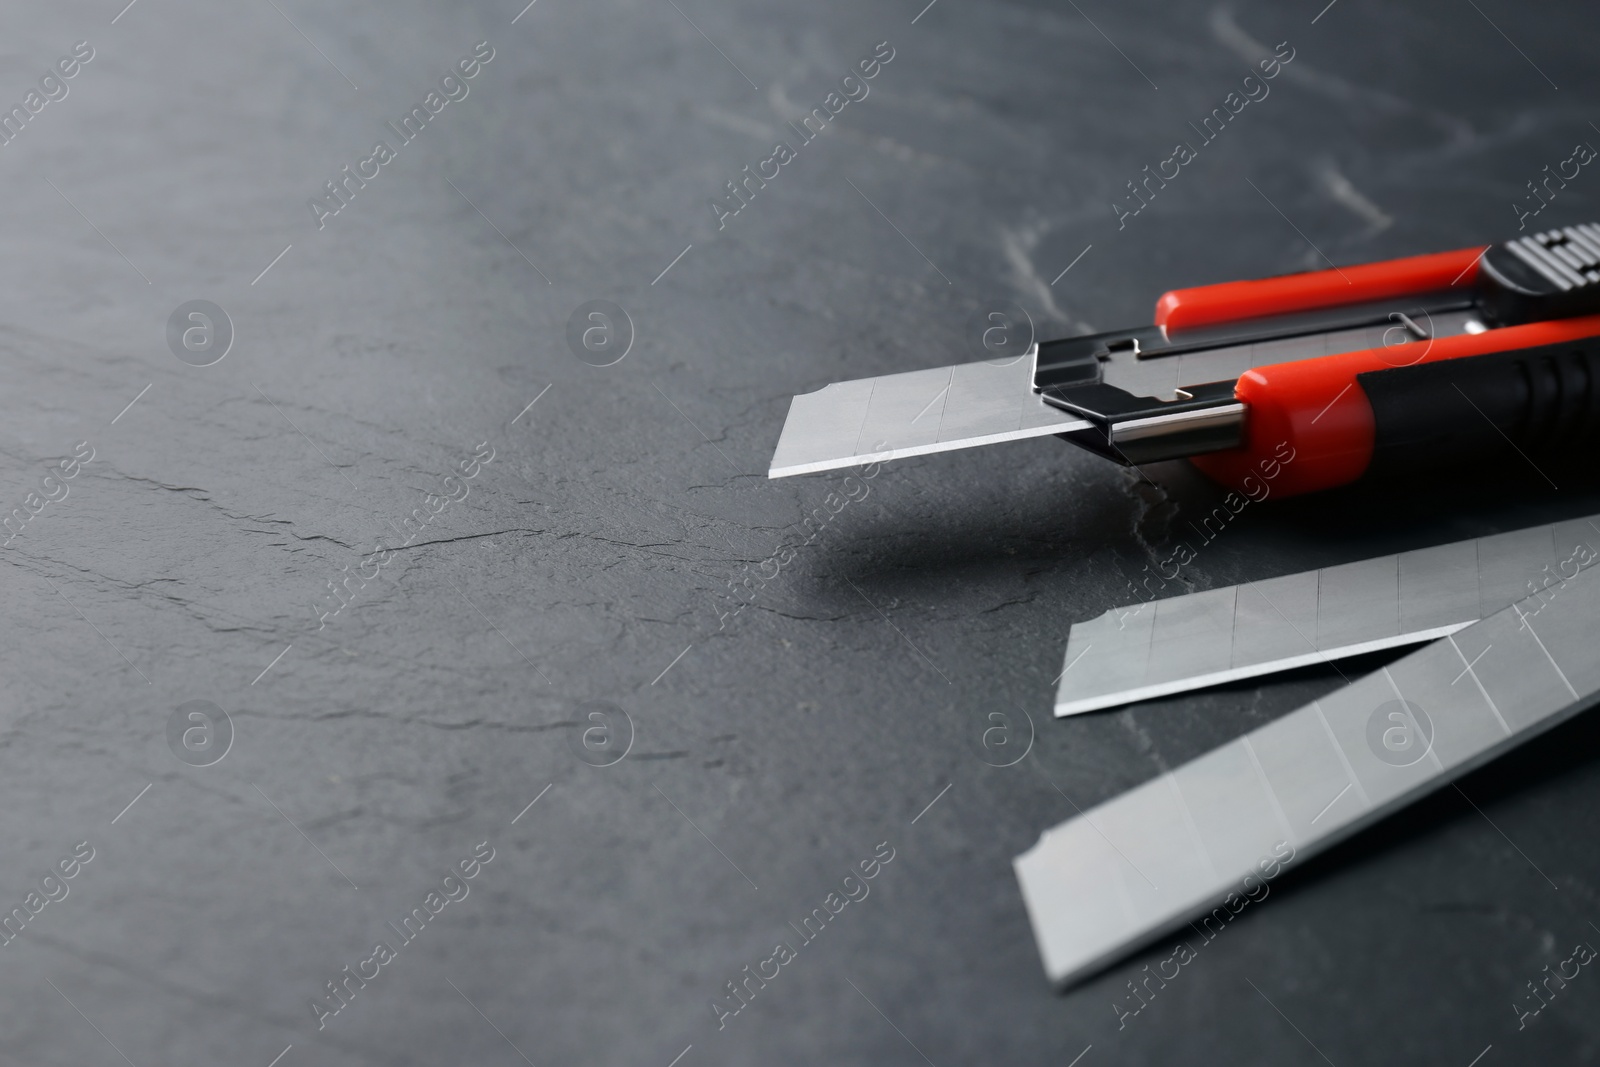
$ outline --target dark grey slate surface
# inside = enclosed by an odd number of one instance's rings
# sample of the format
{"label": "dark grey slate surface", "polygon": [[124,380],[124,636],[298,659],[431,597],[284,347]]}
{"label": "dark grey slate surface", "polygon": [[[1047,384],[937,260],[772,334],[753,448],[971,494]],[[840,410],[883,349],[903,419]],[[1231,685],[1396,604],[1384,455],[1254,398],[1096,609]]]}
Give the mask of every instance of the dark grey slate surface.
{"label": "dark grey slate surface", "polygon": [[[1047,719],[1067,625],[1128,598],[1124,576],[1165,553],[1216,494],[1180,464],[1152,469],[1153,485],[1049,439],[888,465],[738,615],[719,624],[729,587],[775,553],[844,478],[764,479],[789,395],[836,380],[958,361],[968,314],[993,295],[1023,303],[1046,335],[1140,322],[1164,288],[1466,245],[1515,233],[1514,199],[1594,131],[1593,13],[1579,4],[1236,4],[907,2],[770,4],[714,0],[342,5],[115,1],[17,5],[5,12],[0,99],[9,108],[79,39],[95,56],[0,154],[7,255],[0,262],[0,487],[11,510],[82,440],[95,457],[8,547],[0,574],[0,902],[11,908],[83,840],[95,856],[0,952],[0,1050],[20,1064],[422,1064],[974,1063],[1121,1063],[1470,1063],[1594,1060],[1600,980],[1584,971],[1519,1032],[1515,1000],[1600,923],[1595,726],[1581,722],[1282,880],[1121,1030],[1113,1004],[1170,950],[1151,951],[1062,997],[1044,984],[1009,863],[1042,829],[1339,684],[1326,670],[1057,723]],[[1522,473],[1506,482],[1253,506],[1185,572],[1198,589],[1600,509],[1600,494]],[[883,40],[895,53],[869,89],[719,232],[707,202]],[[1260,46],[1292,46],[1293,63],[1148,207],[1119,230],[1110,202],[1243,79]],[[307,203],[484,39],[495,58],[320,231]],[[495,458],[320,631],[313,605],[485,440]],[[567,350],[567,316],[595,298],[625,306],[638,336],[622,363],[596,369]],[[167,316],[195,298],[222,305],[237,333],[226,359],[197,369],[168,352]],[[186,766],[166,740],[175,708],[199,699],[227,710],[236,736],[220,763]],[[637,729],[626,759],[596,769],[570,747],[587,700],[625,708]],[[895,858],[811,945],[790,929],[884,841]],[[486,840],[495,856],[409,945],[388,930]],[[1038,738],[1022,765],[992,769],[976,747],[991,711],[1031,713]],[[783,939],[799,953],[720,1033],[710,1002]],[[321,1031],[309,1002],[382,939],[398,954]],[[1537,224],[1592,218],[1600,179],[1585,169]]]}

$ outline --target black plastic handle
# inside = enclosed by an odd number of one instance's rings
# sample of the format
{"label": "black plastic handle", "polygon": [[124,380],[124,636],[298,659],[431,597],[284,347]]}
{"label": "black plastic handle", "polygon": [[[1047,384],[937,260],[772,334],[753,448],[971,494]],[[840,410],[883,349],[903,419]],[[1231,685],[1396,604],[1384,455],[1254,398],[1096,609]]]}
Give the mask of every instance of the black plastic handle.
{"label": "black plastic handle", "polygon": [[1375,417],[1374,450],[1368,476],[1418,476],[1471,464],[1521,457],[1537,466],[1546,461],[1556,462],[1600,445],[1600,336],[1560,344],[1358,374],[1357,383],[1366,394]]}

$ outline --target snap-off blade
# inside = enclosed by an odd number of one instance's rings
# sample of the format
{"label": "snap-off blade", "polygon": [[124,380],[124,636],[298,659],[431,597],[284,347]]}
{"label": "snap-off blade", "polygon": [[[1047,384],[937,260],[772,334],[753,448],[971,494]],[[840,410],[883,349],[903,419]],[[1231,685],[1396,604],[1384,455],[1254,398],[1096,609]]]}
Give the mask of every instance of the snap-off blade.
{"label": "snap-off blade", "polygon": [[1056,716],[1077,714],[1430,640],[1450,634],[1533,593],[1543,593],[1600,559],[1600,516],[1565,521],[1239,585],[1120,607],[1071,628],[1055,705]]}
{"label": "snap-off blade", "polygon": [[1037,344],[1026,355],[1007,361],[985,361],[836,383],[794,397],[769,469],[769,479],[797,475],[1006,441],[1071,432],[1088,428],[1088,422],[1048,405],[1032,390]]}

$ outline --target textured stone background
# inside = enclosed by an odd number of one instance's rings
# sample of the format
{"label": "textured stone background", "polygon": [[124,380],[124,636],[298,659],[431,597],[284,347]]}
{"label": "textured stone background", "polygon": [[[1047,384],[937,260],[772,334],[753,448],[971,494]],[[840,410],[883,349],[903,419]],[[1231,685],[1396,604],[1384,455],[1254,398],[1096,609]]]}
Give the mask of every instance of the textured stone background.
{"label": "textured stone background", "polygon": [[[1600,729],[1582,721],[1466,781],[1432,800],[1287,876],[1120,1033],[1111,1006],[1158,948],[1063,996],[1043,981],[1009,862],[1043,829],[1338,684],[1328,669],[1054,723],[1048,716],[1067,626],[1127,599],[1124,577],[1166,550],[1215,493],[1180,464],[1152,469],[1155,485],[1049,439],[891,464],[749,608],[718,628],[727,582],[775,551],[842,478],[764,479],[790,395],[836,380],[960,361],[966,316],[994,295],[1023,303],[1046,336],[1141,322],[1162,289],[1321,265],[1424,252],[1511,236],[1523,184],[1597,134],[1591,9],[1448,0],[1397,8],[1361,0],[1192,4],[941,0],[917,19],[923,0],[552,0],[467,3],[147,0],[12,4],[1,20],[0,103],[11,106],[73,41],[89,39],[97,56],[0,156],[6,254],[0,264],[0,490],[9,511],[82,439],[97,458],[7,549],[0,573],[0,903],[9,908],[82,839],[97,856],[0,955],[0,1048],[9,1062],[49,1065],[186,1063],[369,1064],[615,1064],[717,1064],[1049,1063],[1114,1064],[1470,1063],[1594,1060],[1600,978],[1585,973],[1520,1034],[1511,1001],[1600,922],[1592,812],[1600,803]],[[1186,573],[1199,589],[1600,509],[1600,492],[1548,486],[1525,470],[1506,479],[1264,505],[1247,511]],[[705,202],[884,39],[897,51],[870,90],[720,233]],[[484,38],[495,60],[320,233],[305,201]],[[1295,61],[1156,201],[1118,232],[1109,202],[1239,83],[1259,47],[1289,40]],[[884,840],[897,851],[872,888],[719,1034],[708,1003]],[[319,633],[311,604],[484,439],[496,453],[471,490]],[[485,839],[497,858],[320,1033],[309,1002]],[[623,304],[638,334],[624,362],[595,369],[567,350],[566,318],[591,298]],[[166,317],[191,298],[222,304],[238,334],[224,361],[195,369],[167,351]],[[190,699],[226,708],[237,734],[221,763],[191,768],[168,751],[167,720]],[[595,769],[573,755],[580,703],[626,708],[636,729],[627,759]],[[1025,762],[995,770],[975,750],[989,711],[1021,709],[1038,729]],[[1553,225],[1594,215],[1600,177],[1586,170],[1539,219]]]}

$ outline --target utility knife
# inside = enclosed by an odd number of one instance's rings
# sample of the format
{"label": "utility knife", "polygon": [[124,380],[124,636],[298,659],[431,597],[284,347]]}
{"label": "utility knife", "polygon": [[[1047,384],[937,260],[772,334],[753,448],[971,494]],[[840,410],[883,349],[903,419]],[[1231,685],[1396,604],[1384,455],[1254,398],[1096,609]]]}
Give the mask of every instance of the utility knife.
{"label": "utility knife", "polygon": [[1023,355],[836,383],[793,398],[768,474],[776,478],[1039,436],[1058,436],[1123,465],[1188,457],[1206,476],[1245,492],[1269,476],[1276,496],[1306,493],[1387,475],[1406,476],[1519,453],[1530,463],[1571,452],[1600,438],[1600,226],[1585,224],[1544,231],[1499,244],[1277,277],[1173,290],[1158,298],[1153,325],[1033,344]]}

